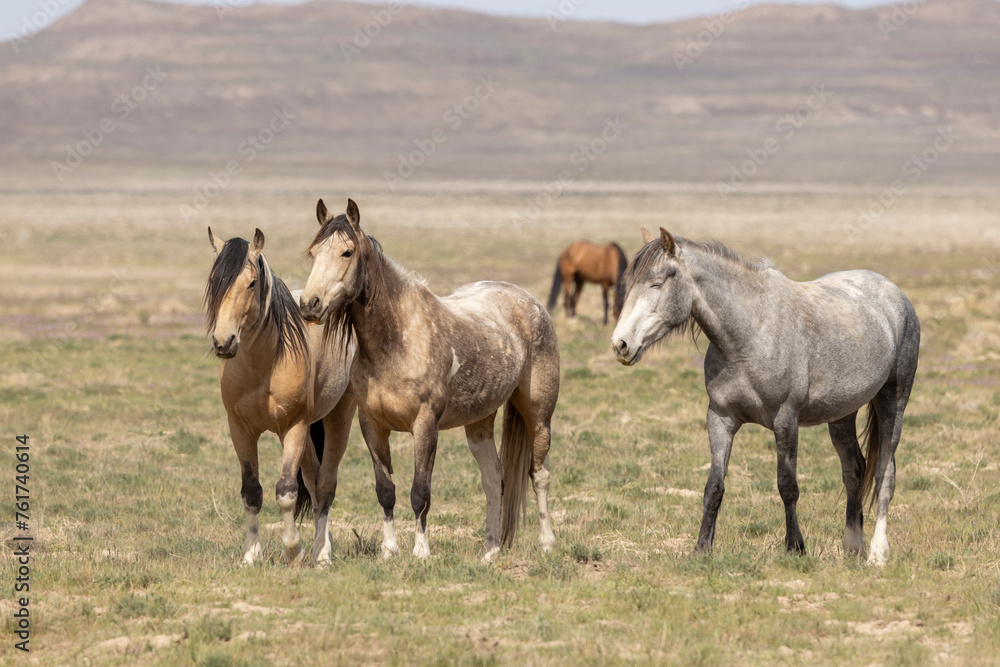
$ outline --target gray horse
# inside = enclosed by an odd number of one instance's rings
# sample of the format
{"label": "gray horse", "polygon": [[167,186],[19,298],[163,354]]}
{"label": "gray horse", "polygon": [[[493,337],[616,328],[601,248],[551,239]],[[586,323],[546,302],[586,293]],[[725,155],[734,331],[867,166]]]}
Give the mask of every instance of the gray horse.
{"label": "gray horse", "polygon": [[[871,490],[877,503],[877,519],[868,555],[869,564],[884,565],[888,559],[887,516],[895,485],[895,453],[917,365],[920,333],[918,320],[910,301],[890,280],[868,270],[833,273],[811,282],[795,283],[767,263],[751,263],[721,244],[695,242],[673,237],[663,228],[658,239],[643,229],[644,245],[626,272],[626,298],[620,320],[611,337],[614,354],[625,366],[637,363],[645,350],[672,332],[700,328],[711,341],[705,358],[705,378],[709,401],[707,423],[712,457],[697,550],[710,552],[734,436],[743,423],[758,423],[774,432],[777,449],[777,485],[785,507],[787,551],[803,553],[805,549],[796,514],[798,491],[796,468],[799,427],[828,423],[832,442],[840,458],[847,500],[844,553],[859,553],[864,545],[862,504]],[[868,403],[867,450],[862,456],[856,429],[857,410]]]}

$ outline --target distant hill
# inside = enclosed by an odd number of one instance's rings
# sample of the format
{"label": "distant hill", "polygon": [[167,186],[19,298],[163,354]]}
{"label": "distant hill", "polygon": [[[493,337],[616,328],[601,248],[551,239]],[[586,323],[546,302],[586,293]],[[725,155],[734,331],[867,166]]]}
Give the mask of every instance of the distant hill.
{"label": "distant hill", "polygon": [[91,0],[27,41],[0,44],[0,153],[6,164],[68,161],[66,145],[96,144],[87,160],[127,164],[247,165],[252,157],[272,169],[320,170],[331,175],[381,180],[387,171],[416,179],[461,177],[557,180],[561,171],[573,178],[737,182],[740,169],[759,181],[811,181],[886,184],[904,174],[907,160],[928,148],[927,181],[989,185],[1000,179],[1000,3],[992,0],[929,0],[921,4],[856,11],[832,6],[763,5],[726,15],[640,27],[606,23],[504,18],[451,10],[404,7],[393,13],[387,6],[316,0],[299,5],[193,6],[138,0]]}

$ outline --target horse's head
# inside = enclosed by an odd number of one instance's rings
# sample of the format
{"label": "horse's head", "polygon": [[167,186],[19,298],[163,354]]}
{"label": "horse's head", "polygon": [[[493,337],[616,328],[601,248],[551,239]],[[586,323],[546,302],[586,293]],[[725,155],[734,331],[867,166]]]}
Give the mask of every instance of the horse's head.
{"label": "horse's head", "polygon": [[321,229],[310,246],[309,253],[313,260],[313,266],[305,287],[300,297],[300,312],[305,320],[324,324],[331,314],[338,312],[362,296],[365,287],[364,264],[373,248],[371,241],[361,231],[359,210],[355,202],[349,198],[345,214],[330,216],[321,198],[317,205],[317,216]]}
{"label": "horse's head", "polygon": [[219,358],[228,359],[236,355],[240,345],[241,332],[252,328],[260,320],[262,309],[266,307],[263,299],[265,283],[268,279],[261,256],[264,243],[264,234],[257,228],[251,244],[239,237],[225,242],[220,250],[210,227],[208,231],[210,241],[216,256],[206,288],[204,300],[208,316],[207,326],[214,352]]}
{"label": "horse's head", "polygon": [[644,246],[637,254],[625,273],[626,293],[620,317],[612,335],[612,348],[617,360],[626,365],[635,365],[645,351],[672,331],[688,322],[691,316],[694,291],[677,244],[669,232],[660,227],[660,237],[656,238],[643,228]]}

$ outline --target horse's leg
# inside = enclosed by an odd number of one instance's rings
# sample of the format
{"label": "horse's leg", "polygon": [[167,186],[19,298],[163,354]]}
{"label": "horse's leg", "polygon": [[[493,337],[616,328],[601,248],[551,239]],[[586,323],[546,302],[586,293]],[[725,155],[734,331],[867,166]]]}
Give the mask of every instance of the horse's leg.
{"label": "horse's leg", "polygon": [[703,499],[704,510],[696,550],[705,553],[711,552],[714,537],[716,522],[725,490],[724,483],[732,447],[733,439],[740,426],[731,416],[719,414],[710,404],[707,416],[707,428],[709,436],[711,453],[711,467]]}
{"label": "horse's leg", "polygon": [[567,317],[573,317],[575,313],[573,290],[573,282],[575,279],[574,274],[571,273],[567,275],[564,271],[563,276],[564,308]]}
{"label": "horse's leg", "polygon": [[528,432],[532,438],[532,458],[529,472],[538,507],[540,527],[539,543],[544,552],[551,551],[556,539],[551,525],[547,502],[547,498],[550,486],[549,460],[548,454],[551,441],[551,431],[550,422],[537,422],[527,421]]}
{"label": "horse's leg", "polygon": [[831,439],[840,459],[842,467],[842,477],[846,494],[846,520],[843,546],[845,555],[860,553],[864,546],[863,521],[863,499],[861,495],[863,474],[865,467],[865,461],[858,442],[856,424],[857,411],[828,425]]}
{"label": "horse's leg", "polygon": [[805,554],[805,544],[798,525],[796,506],[799,495],[796,469],[798,441],[798,417],[796,412],[780,411],[775,420],[774,431],[777,448],[777,486],[784,505],[786,518],[786,551]]}
{"label": "horse's leg", "polygon": [[317,482],[316,530],[313,551],[313,562],[320,566],[330,564],[332,556],[332,542],[328,527],[329,520],[328,515],[336,494],[338,469],[345,452],[356,407],[356,400],[349,388],[334,408],[323,420],[325,432],[324,454],[320,466]]}
{"label": "horse's leg", "polygon": [[584,282],[583,278],[576,274],[573,281],[574,287],[572,298],[571,300],[572,304],[572,311],[571,316],[576,317],[576,309],[582,290]]}
{"label": "horse's leg", "polygon": [[397,541],[394,522],[395,486],[392,480],[391,455],[389,445],[389,431],[375,425],[363,411],[359,411],[359,425],[373,461],[377,499],[383,510],[383,531],[382,554],[387,558],[399,554],[400,550]]}
{"label": "horse's leg", "polygon": [[895,469],[894,454],[900,438],[904,411],[907,404],[912,384],[912,375],[904,386],[885,385],[874,400],[876,407],[879,438],[879,451],[874,483],[877,494],[877,515],[867,561],[870,565],[882,566],[887,562],[889,555],[889,546],[887,536],[887,521],[889,506],[894,494],[895,484]]}
{"label": "horse's leg", "polygon": [[297,476],[301,460],[309,438],[309,424],[305,421],[295,422],[281,437],[282,447],[282,459],[280,476],[275,488],[276,501],[283,515],[283,524],[282,542],[284,547],[283,560],[292,565],[302,554],[301,537],[296,526],[294,516],[298,490]]}
{"label": "horse's leg", "polygon": [[480,467],[482,484],[487,504],[485,526],[485,536],[482,557],[483,562],[490,562],[499,554],[501,547],[499,540],[500,531],[502,484],[502,473],[494,438],[495,412],[486,419],[470,424],[465,427],[468,444]]}
{"label": "horse's leg", "polygon": [[607,326],[608,320],[609,303],[608,296],[609,286],[605,283],[601,283],[603,300],[604,309],[603,324]]}
{"label": "horse's leg", "polygon": [[262,504],[262,488],[259,482],[258,469],[258,457],[257,442],[260,435],[251,433],[242,422],[230,416],[229,422],[232,441],[241,467],[242,481],[241,492],[246,520],[246,535],[242,563],[248,566],[263,554],[259,541],[259,514]]}
{"label": "horse's leg", "polygon": [[414,446],[414,476],[411,491],[411,506],[415,514],[416,526],[413,554],[421,559],[429,557],[430,553],[426,529],[427,517],[431,501],[431,480],[436,453],[438,437],[438,418],[426,410],[422,410],[413,426]]}

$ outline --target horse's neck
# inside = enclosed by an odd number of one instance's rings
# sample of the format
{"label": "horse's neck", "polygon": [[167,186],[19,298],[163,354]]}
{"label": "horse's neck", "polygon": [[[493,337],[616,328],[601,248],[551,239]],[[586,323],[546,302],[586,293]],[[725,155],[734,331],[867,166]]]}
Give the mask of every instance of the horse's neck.
{"label": "horse's neck", "polygon": [[402,312],[413,291],[427,288],[404,277],[394,265],[385,258],[378,258],[385,263],[382,274],[383,284],[379,286],[379,291],[374,300],[364,303],[357,301],[351,305],[351,317],[358,346],[358,352],[370,359],[380,359],[400,353],[402,349],[402,325],[408,319],[419,316],[419,313]]}
{"label": "horse's neck", "polygon": [[277,333],[274,327],[263,321],[259,320],[244,332],[247,334],[243,348],[235,358],[259,375],[269,372],[277,362]]}
{"label": "horse's neck", "polygon": [[732,351],[745,349],[755,332],[753,313],[758,312],[764,293],[764,277],[751,269],[739,266],[727,260],[707,253],[691,252],[692,258],[687,262],[695,285],[695,292],[692,308],[692,316],[708,338],[725,356]]}

